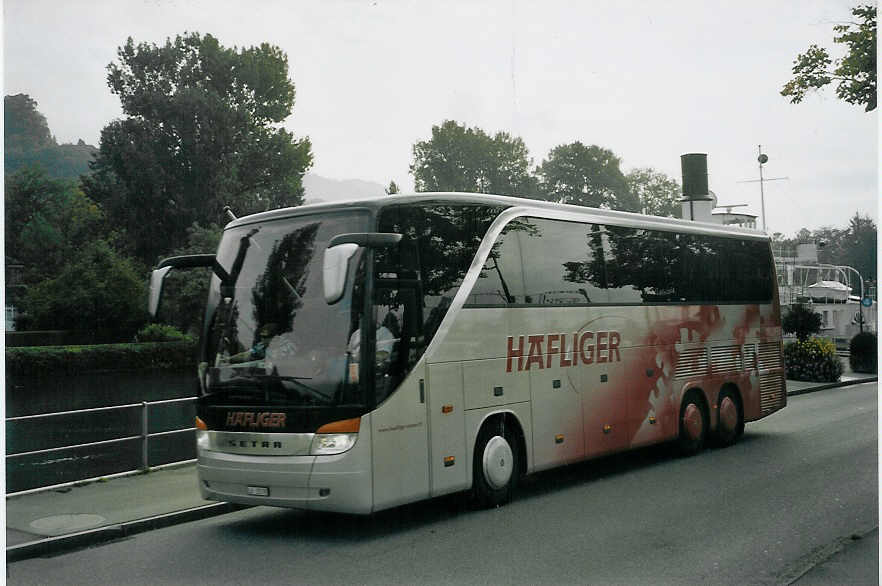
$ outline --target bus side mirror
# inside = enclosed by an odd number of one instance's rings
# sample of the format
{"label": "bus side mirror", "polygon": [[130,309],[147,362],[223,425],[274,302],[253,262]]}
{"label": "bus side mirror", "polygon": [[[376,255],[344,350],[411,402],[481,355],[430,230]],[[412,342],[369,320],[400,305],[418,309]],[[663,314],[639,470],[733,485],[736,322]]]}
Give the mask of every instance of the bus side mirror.
{"label": "bus side mirror", "polygon": [[166,266],[152,271],[150,279],[150,283],[148,301],[148,309],[151,319],[155,319],[161,299],[163,283],[165,278],[173,267],[171,266]]}
{"label": "bus side mirror", "polygon": [[374,249],[387,248],[398,245],[402,239],[402,234],[394,233],[346,233],[337,235],[330,240],[324,254],[323,275],[324,296],[327,303],[332,305],[338,302],[346,289],[346,281],[348,273],[349,262],[360,246]]}
{"label": "bus side mirror", "polygon": [[214,267],[214,271],[222,280],[226,278],[226,272],[216,263],[215,254],[195,254],[167,258],[161,261],[157,267],[151,274],[148,301],[148,311],[152,319],[155,319],[160,304],[164,279],[172,268]]}
{"label": "bus side mirror", "polygon": [[346,281],[349,270],[349,262],[359,248],[358,244],[350,243],[344,243],[329,247],[324,251],[323,266],[323,285],[325,301],[330,305],[337,303],[341,298],[346,288]]}

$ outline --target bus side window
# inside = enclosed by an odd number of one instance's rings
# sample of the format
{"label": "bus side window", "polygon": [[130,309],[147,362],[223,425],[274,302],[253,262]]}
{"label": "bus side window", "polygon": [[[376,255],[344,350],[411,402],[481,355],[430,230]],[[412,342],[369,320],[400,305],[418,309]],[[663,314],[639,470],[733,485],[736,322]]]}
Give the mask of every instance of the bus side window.
{"label": "bus side window", "polygon": [[580,305],[605,302],[603,257],[601,247],[601,227],[594,225],[576,222],[532,218],[527,218],[523,228],[517,232],[520,243],[523,271],[525,303],[537,305]]}
{"label": "bus side window", "polygon": [[493,245],[484,266],[467,299],[467,304],[478,305],[501,306],[517,303],[524,303],[522,264],[519,240],[517,230],[521,221],[517,220],[505,228]]}
{"label": "bus side window", "polygon": [[376,404],[380,403],[398,386],[412,366],[413,358],[418,355],[417,351],[420,341],[415,320],[415,293],[412,288],[378,288],[374,311],[376,347],[375,358],[375,382]]}

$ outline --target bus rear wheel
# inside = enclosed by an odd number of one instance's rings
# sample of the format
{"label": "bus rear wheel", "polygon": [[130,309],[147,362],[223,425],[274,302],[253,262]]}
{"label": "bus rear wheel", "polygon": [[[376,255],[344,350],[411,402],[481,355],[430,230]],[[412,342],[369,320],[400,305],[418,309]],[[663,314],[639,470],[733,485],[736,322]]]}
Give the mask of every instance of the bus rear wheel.
{"label": "bus rear wheel", "polygon": [[719,419],[715,436],[716,444],[722,447],[728,446],[734,444],[738,438],[743,433],[744,425],[743,414],[741,404],[738,396],[732,389],[725,389],[719,394],[718,406]]}
{"label": "bus rear wheel", "polygon": [[518,477],[518,451],[519,447],[515,435],[509,426],[506,426],[503,419],[497,419],[483,426],[476,441],[473,463],[473,498],[477,506],[487,508],[499,506],[511,500]]}
{"label": "bus rear wheel", "polygon": [[703,449],[707,435],[708,425],[708,419],[707,410],[699,392],[694,390],[688,392],[684,398],[680,410],[678,443],[679,451],[686,456],[694,455]]}

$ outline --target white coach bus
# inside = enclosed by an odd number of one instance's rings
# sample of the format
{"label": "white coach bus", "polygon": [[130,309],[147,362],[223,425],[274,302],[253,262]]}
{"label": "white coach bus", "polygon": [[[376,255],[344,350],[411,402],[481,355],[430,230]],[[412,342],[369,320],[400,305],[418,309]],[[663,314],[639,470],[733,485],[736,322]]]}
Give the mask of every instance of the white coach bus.
{"label": "white coach bus", "polygon": [[442,193],[405,196],[276,210],[238,219],[226,226],[217,254],[166,259],[153,274],[150,309],[155,316],[163,278],[171,267],[213,265],[201,345],[197,430],[199,488],[204,498],[241,503],[365,514],[450,492],[470,490],[482,506],[506,503],[523,474],[650,444],[676,440],[687,454],[699,451],[706,443],[731,444],[743,433],[744,425],[786,406],[780,313],[770,239],[756,231],[499,196]]}

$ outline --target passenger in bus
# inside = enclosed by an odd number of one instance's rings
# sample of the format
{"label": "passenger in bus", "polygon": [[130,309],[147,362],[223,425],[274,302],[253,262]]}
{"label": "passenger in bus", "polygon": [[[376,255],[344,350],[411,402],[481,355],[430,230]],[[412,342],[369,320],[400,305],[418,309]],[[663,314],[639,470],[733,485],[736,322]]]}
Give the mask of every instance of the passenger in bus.
{"label": "passenger in bus", "polygon": [[[393,353],[396,348],[398,340],[390,326],[397,329],[397,320],[393,314],[389,312],[383,322],[376,330],[376,353],[377,363],[390,360]],[[347,349],[347,353],[357,361],[359,355],[361,331],[359,326],[350,337]]]}

